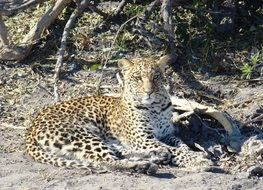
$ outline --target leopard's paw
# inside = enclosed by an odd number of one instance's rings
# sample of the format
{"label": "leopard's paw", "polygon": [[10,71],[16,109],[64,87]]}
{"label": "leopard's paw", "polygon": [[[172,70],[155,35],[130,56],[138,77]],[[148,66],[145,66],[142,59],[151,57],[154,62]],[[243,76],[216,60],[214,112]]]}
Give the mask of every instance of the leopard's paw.
{"label": "leopard's paw", "polygon": [[160,164],[165,164],[165,165],[170,163],[171,162],[172,154],[167,150],[169,149],[158,149],[160,150],[152,151],[150,153],[150,158],[153,163]]}
{"label": "leopard's paw", "polygon": [[140,173],[144,173],[149,175],[153,175],[157,172],[158,168],[158,167],[155,163],[144,161],[146,162],[140,162],[137,164],[136,165],[134,169],[136,172]]}

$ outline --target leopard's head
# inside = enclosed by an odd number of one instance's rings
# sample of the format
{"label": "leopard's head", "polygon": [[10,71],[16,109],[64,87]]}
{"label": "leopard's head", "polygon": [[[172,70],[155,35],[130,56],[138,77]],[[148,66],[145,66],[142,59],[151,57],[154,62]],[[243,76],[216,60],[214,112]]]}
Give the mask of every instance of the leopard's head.
{"label": "leopard's head", "polygon": [[158,61],[151,59],[140,58],[128,60],[129,59],[121,59],[118,64],[122,71],[123,76],[124,80],[122,97],[128,100],[132,100],[133,103],[137,105],[149,105],[153,103],[160,103],[160,99],[168,96],[167,92],[164,87],[163,81],[164,77],[164,70],[165,66],[170,60],[168,55],[163,57]]}

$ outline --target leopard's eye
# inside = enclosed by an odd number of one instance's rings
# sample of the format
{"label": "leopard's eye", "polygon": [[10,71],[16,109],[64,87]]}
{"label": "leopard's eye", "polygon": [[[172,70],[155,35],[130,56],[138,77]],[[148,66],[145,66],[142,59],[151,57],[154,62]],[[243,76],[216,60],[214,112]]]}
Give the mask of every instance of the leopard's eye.
{"label": "leopard's eye", "polygon": [[135,75],[134,74],[133,79],[137,81],[141,81],[142,79],[140,75]]}
{"label": "leopard's eye", "polygon": [[153,81],[156,82],[159,80],[159,74],[155,74],[153,77]]}

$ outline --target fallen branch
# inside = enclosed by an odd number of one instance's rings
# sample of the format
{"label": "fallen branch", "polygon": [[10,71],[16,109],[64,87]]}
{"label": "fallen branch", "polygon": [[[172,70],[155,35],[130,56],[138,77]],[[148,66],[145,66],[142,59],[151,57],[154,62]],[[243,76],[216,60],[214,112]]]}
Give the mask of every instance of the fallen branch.
{"label": "fallen branch", "polygon": [[23,39],[21,44],[17,45],[10,45],[4,46],[0,52],[0,60],[2,60],[19,61],[23,59],[30,53],[33,46],[40,38],[43,31],[51,25],[51,24],[57,17],[62,11],[71,1],[72,0],[57,0],[54,6],[47,10],[46,12],[37,23],[29,32]]}
{"label": "fallen branch", "polygon": [[164,33],[167,39],[168,40],[161,40],[168,44],[166,45],[168,46],[170,55],[172,55],[175,59],[176,60],[177,55],[176,51],[175,38],[174,28],[173,21],[172,8],[172,4],[171,0],[165,0],[161,1],[159,0],[155,0],[147,7],[143,17],[138,19],[136,23],[136,27],[135,30],[136,30],[143,36],[150,40],[155,39],[154,42],[158,42],[158,45],[160,40],[155,40],[159,38],[154,34],[153,36],[152,34],[144,25],[146,24],[148,19],[155,7],[160,5],[161,3],[161,9],[160,14],[162,15],[163,25],[164,26],[159,26],[159,25],[153,22],[149,22],[151,26],[152,27],[158,31]]}
{"label": "fallen branch", "polygon": [[92,10],[92,11],[100,15],[105,19],[92,30],[95,31],[97,30],[107,23],[107,22],[112,21],[115,19],[113,18],[118,18],[120,13],[123,9],[127,3],[127,0],[122,0],[119,4],[118,6],[112,15],[109,15],[103,12],[96,7],[94,6],[89,8]]}
{"label": "fallen branch", "polygon": [[[172,104],[174,107],[174,109],[184,111],[191,113],[191,112],[197,114],[205,114],[217,120],[224,128],[227,132],[229,137],[229,147],[228,147],[230,151],[236,152],[240,150],[241,145],[240,141],[242,136],[238,127],[231,119],[228,115],[213,108],[208,106],[202,105],[196,102],[178,98],[174,96],[171,97]],[[179,115],[179,119],[177,118],[178,116],[174,115],[173,116],[173,121],[178,122],[178,120],[180,120],[180,115]]]}
{"label": "fallen branch", "polygon": [[255,97],[257,98],[253,97],[250,99],[243,100],[232,104],[227,107],[234,107],[246,104],[256,100],[259,101],[263,100],[263,94],[257,96]]}
{"label": "fallen branch", "polygon": [[66,44],[70,29],[72,28],[76,20],[76,19],[84,10],[89,4],[89,1],[87,0],[83,0],[80,2],[77,0],[76,3],[77,3],[77,7],[76,9],[71,15],[64,28],[64,30],[62,36],[60,48],[58,52],[58,58],[55,67],[55,72],[53,81],[54,95],[55,102],[57,102],[60,100],[57,83],[59,79],[60,74],[66,49]]}
{"label": "fallen branch", "polygon": [[[136,31],[148,42],[148,41],[152,43],[160,46],[161,45],[165,43],[168,47],[169,46],[169,42],[160,38],[155,34],[151,32],[144,27],[142,23],[144,22],[142,18],[142,21],[141,22],[139,17],[134,27],[135,32]],[[151,21],[148,22],[148,23],[153,29],[163,33],[167,33],[167,31],[162,27]],[[152,47],[152,45],[151,44],[147,44],[150,46],[148,47]]]}
{"label": "fallen branch", "polygon": [[[152,42],[153,43],[159,45],[163,44],[164,42],[162,41],[165,41],[161,39],[157,36],[151,32],[147,30],[146,30],[138,21],[134,27],[134,31],[137,31],[142,37],[146,39],[146,41]],[[149,46],[151,47],[152,45],[150,44]]]}

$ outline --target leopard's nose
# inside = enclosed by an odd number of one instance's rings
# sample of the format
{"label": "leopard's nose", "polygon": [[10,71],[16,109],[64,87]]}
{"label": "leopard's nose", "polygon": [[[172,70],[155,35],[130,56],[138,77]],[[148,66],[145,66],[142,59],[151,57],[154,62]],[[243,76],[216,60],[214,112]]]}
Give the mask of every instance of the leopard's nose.
{"label": "leopard's nose", "polygon": [[145,94],[150,96],[153,92],[152,88],[144,88],[144,92]]}
{"label": "leopard's nose", "polygon": [[150,88],[145,88],[144,91],[146,94],[151,94],[152,93],[152,89]]}
{"label": "leopard's nose", "polygon": [[153,91],[153,87],[150,81],[151,80],[146,79],[145,81],[144,79],[143,88],[144,93],[149,94],[151,94]]}

